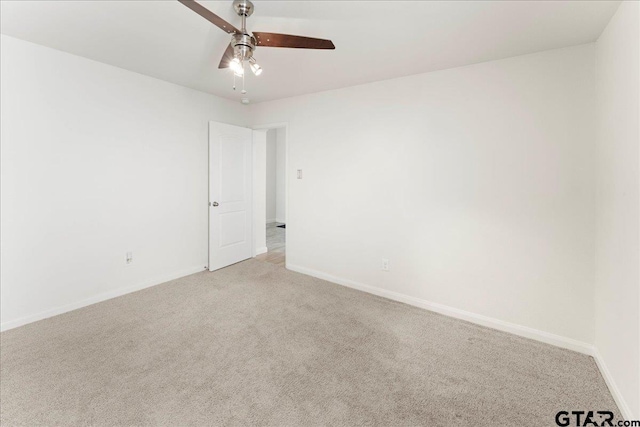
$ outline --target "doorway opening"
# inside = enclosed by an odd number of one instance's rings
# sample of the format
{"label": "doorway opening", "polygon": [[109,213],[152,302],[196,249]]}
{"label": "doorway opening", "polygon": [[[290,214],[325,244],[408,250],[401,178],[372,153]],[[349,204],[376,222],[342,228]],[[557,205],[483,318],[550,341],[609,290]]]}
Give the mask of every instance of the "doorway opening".
{"label": "doorway opening", "polygon": [[266,252],[259,255],[255,258],[283,267],[286,267],[287,201],[287,137],[286,126],[266,128],[266,137],[264,163],[265,172],[264,213],[265,241]]}

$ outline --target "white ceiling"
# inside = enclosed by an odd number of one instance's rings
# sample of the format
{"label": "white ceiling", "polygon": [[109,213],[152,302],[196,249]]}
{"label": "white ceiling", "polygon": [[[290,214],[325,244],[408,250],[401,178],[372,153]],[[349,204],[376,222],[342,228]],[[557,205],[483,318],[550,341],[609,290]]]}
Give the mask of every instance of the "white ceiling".
{"label": "white ceiling", "polygon": [[[265,71],[260,77],[247,76],[248,96],[253,103],[343,87],[595,41],[619,6],[619,1],[439,1],[410,2],[390,1],[254,1],[256,11],[248,21],[248,30],[286,33],[332,39],[336,46],[336,51],[265,48],[258,48],[254,55]],[[228,35],[177,1],[1,1],[1,33],[19,38],[230,99],[240,100],[241,94],[232,90],[232,76],[230,70],[218,70],[217,65],[229,40]],[[238,27],[240,18],[235,14],[230,1],[202,1],[203,5]]]}

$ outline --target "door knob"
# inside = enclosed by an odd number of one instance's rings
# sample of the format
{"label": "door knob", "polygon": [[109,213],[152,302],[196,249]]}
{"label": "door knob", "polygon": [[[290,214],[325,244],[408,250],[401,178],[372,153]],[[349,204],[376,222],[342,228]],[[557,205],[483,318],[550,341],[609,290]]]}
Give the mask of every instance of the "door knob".
{"label": "door knob", "polygon": [[214,207],[220,206],[219,205],[219,203],[215,201],[212,203],[213,208]]}

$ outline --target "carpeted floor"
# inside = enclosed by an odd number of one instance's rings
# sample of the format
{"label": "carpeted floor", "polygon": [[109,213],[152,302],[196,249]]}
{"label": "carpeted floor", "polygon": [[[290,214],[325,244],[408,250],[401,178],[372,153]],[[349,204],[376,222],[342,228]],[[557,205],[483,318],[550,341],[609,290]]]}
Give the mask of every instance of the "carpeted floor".
{"label": "carpeted floor", "polygon": [[560,410],[611,410],[621,417],[592,358],[397,303],[289,271],[264,262],[249,260],[213,273],[204,272],[2,333],[0,386],[1,426],[158,425],[365,426],[555,426],[554,415]]}

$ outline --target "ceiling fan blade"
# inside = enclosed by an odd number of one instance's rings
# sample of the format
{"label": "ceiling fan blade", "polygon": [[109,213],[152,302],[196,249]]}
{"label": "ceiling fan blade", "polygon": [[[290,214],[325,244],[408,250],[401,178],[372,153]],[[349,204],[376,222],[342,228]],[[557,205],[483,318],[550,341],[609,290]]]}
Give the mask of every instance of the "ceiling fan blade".
{"label": "ceiling fan blade", "polygon": [[212,12],[193,0],[178,0],[183,4],[221,29],[226,32],[232,34],[236,33],[240,33],[240,31],[232,25],[217,15]]}
{"label": "ceiling fan blade", "polygon": [[234,51],[233,47],[229,44],[222,57],[219,64],[219,69],[228,68],[229,66],[230,61],[234,58]]}
{"label": "ceiling fan blade", "polygon": [[300,36],[274,33],[258,32],[252,32],[257,42],[257,46],[290,48],[313,49],[335,49],[335,46],[331,40],[322,39]]}

